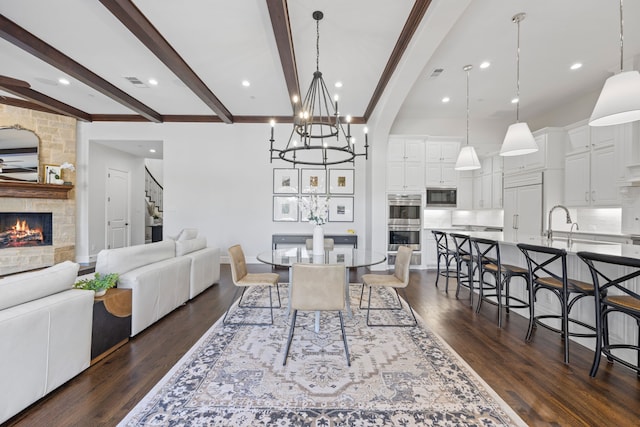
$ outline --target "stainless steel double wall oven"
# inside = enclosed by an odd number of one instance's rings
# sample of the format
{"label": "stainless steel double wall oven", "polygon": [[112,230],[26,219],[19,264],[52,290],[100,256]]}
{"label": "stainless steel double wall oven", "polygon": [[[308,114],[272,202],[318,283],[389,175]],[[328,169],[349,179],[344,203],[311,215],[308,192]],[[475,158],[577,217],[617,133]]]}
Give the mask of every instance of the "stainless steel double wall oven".
{"label": "stainless steel double wall oven", "polygon": [[395,254],[392,253],[397,251],[399,246],[404,245],[411,247],[414,251],[412,264],[420,264],[421,258],[422,212],[423,208],[422,203],[422,196],[418,194],[409,195],[403,194],[389,194],[388,199],[388,240],[389,264],[395,263]]}

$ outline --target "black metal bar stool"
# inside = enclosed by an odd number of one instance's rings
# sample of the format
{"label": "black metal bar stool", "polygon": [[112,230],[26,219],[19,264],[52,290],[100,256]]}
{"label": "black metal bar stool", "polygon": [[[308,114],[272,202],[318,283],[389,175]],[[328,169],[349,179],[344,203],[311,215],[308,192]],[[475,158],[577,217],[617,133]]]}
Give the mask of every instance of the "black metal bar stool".
{"label": "black metal bar stool", "polygon": [[[437,252],[436,264],[437,266],[437,273],[435,285],[437,288],[439,277],[441,276],[446,278],[445,292],[448,292],[449,277],[457,277],[457,269],[453,269],[450,265],[456,261],[455,251],[449,248],[448,238],[446,233],[438,230],[432,230],[436,242]],[[444,261],[444,269],[441,271],[441,262]]]}
{"label": "black metal bar stool", "polygon": [[455,253],[457,276],[456,298],[458,298],[460,289],[462,287],[469,289],[470,297],[470,305],[473,306],[474,282],[474,277],[477,270],[477,266],[474,261],[470,237],[467,235],[455,233],[449,233],[449,236],[453,239],[455,246]]}
{"label": "black metal bar stool", "polygon": [[[590,377],[595,377],[600,364],[601,354],[605,355],[610,362],[616,361],[633,370],[640,376],[640,295],[632,288],[639,286],[632,280],[640,276],[640,259],[619,256],[605,255],[588,252],[578,252],[578,256],[587,264],[590,270],[594,284],[598,292],[595,293],[596,303],[596,325],[597,333],[594,359],[590,373]],[[611,342],[610,338],[608,316],[612,313],[619,313],[634,320],[638,327],[638,338],[637,343]],[[636,352],[636,365],[634,365],[613,352],[621,349],[632,350]]]}
{"label": "black metal bar stool", "polygon": [[[475,249],[478,262],[479,274],[479,298],[475,312],[479,313],[483,302],[484,301],[498,306],[498,327],[502,328],[502,313],[503,307],[508,315],[511,308],[529,308],[530,302],[514,296],[510,293],[511,279],[515,277],[522,278],[524,282],[528,300],[529,284],[529,273],[527,269],[512,265],[502,263],[501,259],[499,241],[481,238],[471,238],[471,242]],[[494,277],[494,283],[485,282],[485,277],[486,273]]]}
{"label": "black metal bar stool", "polygon": [[[566,260],[567,254],[565,250],[551,247],[525,244],[516,245],[523,253],[527,260],[529,279],[530,315],[526,341],[530,341],[534,327],[539,325],[562,335],[564,342],[564,362],[569,364],[569,337],[596,337],[596,325],[590,325],[575,318],[570,318],[570,312],[575,303],[585,297],[593,297],[595,293],[593,284],[567,278],[567,264]],[[561,312],[556,314],[535,315],[535,305],[537,293],[542,290],[547,290],[554,294],[560,302]],[[560,329],[542,321],[544,319],[559,319],[561,323]],[[577,325],[594,332],[587,332],[571,331],[569,327],[570,323]]]}

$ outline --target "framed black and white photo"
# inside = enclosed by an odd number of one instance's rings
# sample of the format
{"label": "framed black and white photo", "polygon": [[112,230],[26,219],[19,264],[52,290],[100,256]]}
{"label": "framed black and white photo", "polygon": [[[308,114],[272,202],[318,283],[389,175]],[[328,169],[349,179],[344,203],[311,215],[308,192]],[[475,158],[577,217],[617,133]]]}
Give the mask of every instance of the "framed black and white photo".
{"label": "framed black and white photo", "polygon": [[306,194],[313,193],[326,193],[326,170],[322,169],[301,169],[301,191]]}
{"label": "framed black and white photo", "polygon": [[273,221],[282,222],[298,222],[298,196],[273,196]]}
{"label": "framed black and white photo", "polygon": [[273,168],[273,194],[297,194],[299,191],[299,173],[297,168],[289,169],[283,169]]}
{"label": "framed black and white photo", "polygon": [[354,169],[329,169],[329,192],[332,194],[354,194]]}
{"label": "framed black and white photo", "polygon": [[329,222],[353,222],[354,220],[353,212],[354,198],[352,197],[331,197],[329,200]]}

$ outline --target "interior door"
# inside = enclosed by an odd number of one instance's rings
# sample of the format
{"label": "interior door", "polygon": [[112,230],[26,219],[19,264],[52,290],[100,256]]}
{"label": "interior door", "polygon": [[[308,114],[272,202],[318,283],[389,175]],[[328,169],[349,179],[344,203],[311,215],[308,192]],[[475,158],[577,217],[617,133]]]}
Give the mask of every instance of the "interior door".
{"label": "interior door", "polygon": [[106,189],[107,225],[106,230],[107,236],[106,240],[108,249],[124,247],[129,246],[130,242],[129,229],[130,217],[129,208],[130,191],[129,189],[129,172],[113,169],[108,169],[107,184]]}

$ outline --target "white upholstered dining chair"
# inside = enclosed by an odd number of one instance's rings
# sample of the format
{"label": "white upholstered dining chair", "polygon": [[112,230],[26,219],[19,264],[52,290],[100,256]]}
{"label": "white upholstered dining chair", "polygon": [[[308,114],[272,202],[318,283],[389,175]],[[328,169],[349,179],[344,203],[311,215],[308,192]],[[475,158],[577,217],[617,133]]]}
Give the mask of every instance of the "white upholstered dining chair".
{"label": "white upholstered dining chair", "polygon": [[299,263],[292,266],[291,292],[291,307],[293,311],[289,333],[283,363],[283,367],[286,363],[294,332],[298,310],[309,311],[338,311],[343,342],[348,366],[350,366],[350,358],[342,314],[341,310],[345,308],[346,297],[344,292],[346,277],[345,264],[303,264]]}
{"label": "white upholstered dining chair", "polygon": [[[234,245],[228,249],[233,283],[237,287],[223,319],[223,324],[258,325],[273,325],[273,309],[281,307],[280,297],[278,284],[279,276],[277,273],[248,273],[244,253],[240,245]],[[233,323],[226,320],[232,305],[241,289],[241,294],[238,303],[238,308],[270,308],[271,323],[257,322],[239,322]],[[267,286],[269,291],[269,306],[241,305],[244,294],[246,289],[255,286]],[[278,299],[278,306],[274,307],[272,297],[272,286],[276,287]]]}

